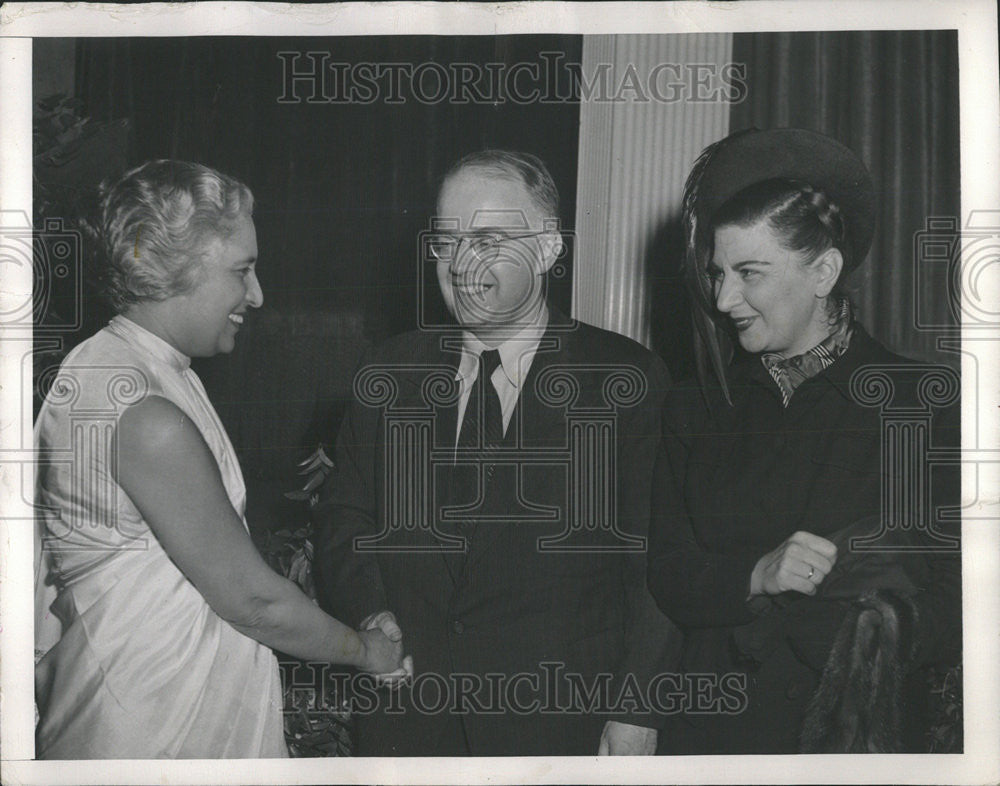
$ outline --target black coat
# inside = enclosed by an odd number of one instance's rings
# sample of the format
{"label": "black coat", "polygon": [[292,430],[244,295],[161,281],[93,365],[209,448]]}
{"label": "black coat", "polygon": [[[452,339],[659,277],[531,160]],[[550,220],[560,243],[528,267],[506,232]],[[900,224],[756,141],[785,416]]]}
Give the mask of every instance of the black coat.
{"label": "black coat", "polygon": [[[778,389],[756,356],[734,366],[732,385],[733,407],[728,406],[717,389],[704,393],[694,384],[679,384],[668,396],[664,420],[664,442],[655,472],[650,539],[649,586],[659,605],[685,632],[683,667],[687,673],[730,674],[729,693],[736,683],[745,698],[703,712],[687,711],[671,714],[661,736],[661,751],[673,753],[777,753],[797,751],[803,718],[847,603],[786,592],[779,600],[795,604],[796,626],[767,635],[768,621],[760,622],[758,601],[748,602],[750,575],[759,558],[801,529],[835,541],[866,520],[879,527],[883,482],[892,479],[894,468],[881,466],[882,432],[879,407],[861,406],[851,394],[851,375],[865,365],[893,366],[892,404],[921,406],[918,379],[928,369],[887,351],[856,324],[848,351],[825,371],[802,384],[784,409]],[[956,661],[961,640],[960,560],[957,551],[958,521],[935,522],[933,530],[894,528],[887,534],[907,544],[945,550],[900,558],[917,586],[919,662]],[[931,447],[959,445],[958,406],[941,411],[931,408]],[[958,470],[954,465],[932,470],[933,505],[958,503]],[[899,577],[887,569],[885,586],[895,586]],[[854,557],[840,549],[838,565]]]}
{"label": "black coat", "polygon": [[[506,705],[499,714],[475,710],[459,717],[443,711],[420,714],[403,691],[403,713],[362,713],[357,717],[358,749],[362,755],[422,755],[461,752],[463,734],[474,755],[594,755],[607,714],[600,711],[560,711],[568,685],[544,712],[545,699],[530,682],[556,687],[555,672],[576,673],[589,685],[605,674],[613,678],[613,695],[629,673],[642,685],[653,675],[676,665],[680,635],[657,609],[645,586],[645,537],[648,527],[651,474],[657,448],[661,405],[668,381],[663,363],[632,340],[554,315],[523,386],[506,435],[506,466],[499,463],[484,504],[497,519],[478,521],[466,555],[441,552],[453,525],[442,521],[440,502],[427,507],[437,532],[425,526],[389,529],[374,552],[355,549],[355,537],[378,535],[393,512],[414,506],[408,483],[420,481],[417,472],[393,479],[388,447],[409,432],[394,427],[394,417],[430,416],[428,430],[438,456],[430,472],[438,497],[452,505],[477,503],[476,466],[450,466],[447,457],[455,443],[456,408],[446,392],[461,355],[442,346],[441,334],[413,333],[391,340],[366,360],[365,367],[384,369],[384,389],[357,378],[356,390],[373,399],[371,406],[354,400],[338,440],[335,469],[316,515],[318,529],[314,570],[322,607],[353,626],[371,613],[385,609],[395,612],[418,675],[466,675],[485,708],[491,698],[473,686],[491,673],[506,686],[516,674],[525,674],[517,693],[525,711]],[[613,432],[611,486],[602,488],[586,451],[572,468],[559,458],[568,451],[570,422],[578,418],[603,421]],[[620,533],[641,538],[622,552],[623,538],[602,526],[572,532],[568,540],[541,545],[538,539],[570,532],[571,511],[581,503],[604,521],[606,506],[614,505]],[[655,715],[625,712],[617,719],[648,726],[659,720]],[[640,388],[609,384],[622,369]],[[575,471],[583,496],[572,502],[567,496]],[[440,685],[425,684],[425,704],[433,704]],[[584,439],[601,439],[602,425]]]}

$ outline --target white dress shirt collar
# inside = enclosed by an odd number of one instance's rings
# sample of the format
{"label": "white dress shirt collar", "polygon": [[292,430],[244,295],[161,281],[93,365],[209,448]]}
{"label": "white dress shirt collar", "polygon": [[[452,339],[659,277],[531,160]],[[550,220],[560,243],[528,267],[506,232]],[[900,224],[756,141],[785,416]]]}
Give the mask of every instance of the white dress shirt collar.
{"label": "white dress shirt collar", "polygon": [[[543,304],[535,320],[509,339],[496,347],[500,355],[501,367],[508,382],[519,390],[531,367],[534,358],[548,323],[549,316],[547,307]],[[463,342],[462,357],[455,377],[462,385],[463,389],[471,388],[478,373],[479,356],[482,352],[490,348],[469,331],[463,331]]]}

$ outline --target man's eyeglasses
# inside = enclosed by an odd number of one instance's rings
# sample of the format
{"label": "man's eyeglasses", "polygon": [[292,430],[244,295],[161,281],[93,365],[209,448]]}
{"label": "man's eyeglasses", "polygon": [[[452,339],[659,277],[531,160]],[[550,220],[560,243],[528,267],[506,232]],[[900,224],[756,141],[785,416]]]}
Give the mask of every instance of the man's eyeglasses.
{"label": "man's eyeglasses", "polygon": [[497,255],[502,243],[534,237],[549,233],[551,229],[528,233],[505,233],[496,231],[437,234],[431,235],[428,239],[428,248],[430,253],[436,260],[451,263],[456,257],[459,249],[463,243],[467,243],[470,249],[477,259],[485,262],[492,261]]}

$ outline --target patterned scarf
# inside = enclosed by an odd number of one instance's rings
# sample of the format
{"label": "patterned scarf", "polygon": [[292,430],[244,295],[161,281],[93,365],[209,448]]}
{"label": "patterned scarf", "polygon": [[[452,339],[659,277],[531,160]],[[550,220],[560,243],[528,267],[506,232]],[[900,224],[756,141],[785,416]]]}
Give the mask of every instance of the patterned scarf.
{"label": "patterned scarf", "polygon": [[783,406],[787,407],[796,388],[808,379],[815,376],[827,368],[845,352],[849,346],[852,330],[853,316],[849,301],[846,297],[839,300],[836,320],[831,333],[821,343],[804,353],[787,359],[775,353],[766,353],[761,356],[762,363],[781,391]]}

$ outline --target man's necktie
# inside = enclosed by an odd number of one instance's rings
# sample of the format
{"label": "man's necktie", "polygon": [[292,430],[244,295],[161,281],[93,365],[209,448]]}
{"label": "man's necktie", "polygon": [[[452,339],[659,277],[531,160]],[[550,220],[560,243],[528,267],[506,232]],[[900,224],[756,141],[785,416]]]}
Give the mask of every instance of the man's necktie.
{"label": "man's necktie", "polygon": [[[503,441],[503,428],[501,404],[491,378],[501,361],[498,350],[485,350],[480,354],[478,373],[467,402],[458,442],[458,448],[479,451],[477,458],[486,463],[481,477],[484,484],[489,484],[494,472],[494,465],[489,462],[489,456]],[[459,531],[469,540],[474,536],[476,522],[474,518],[457,522]],[[485,488],[480,491],[485,493]]]}
{"label": "man's necktie", "polygon": [[472,387],[465,411],[457,447],[473,449],[480,448],[487,451],[499,446],[503,439],[503,426],[501,404],[492,380],[492,375],[501,364],[499,352],[495,350],[484,350],[480,355],[478,374]]}

